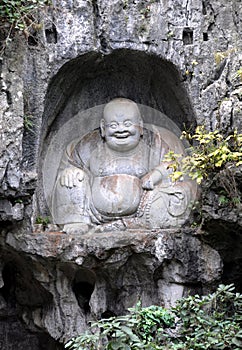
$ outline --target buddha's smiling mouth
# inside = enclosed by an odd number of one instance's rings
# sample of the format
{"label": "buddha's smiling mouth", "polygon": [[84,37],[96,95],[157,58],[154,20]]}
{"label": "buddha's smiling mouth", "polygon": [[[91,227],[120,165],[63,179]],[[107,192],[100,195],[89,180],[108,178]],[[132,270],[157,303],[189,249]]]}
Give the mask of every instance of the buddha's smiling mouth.
{"label": "buddha's smiling mouth", "polygon": [[125,132],[121,133],[115,133],[115,138],[120,139],[124,139],[128,138],[131,134],[128,132]]}

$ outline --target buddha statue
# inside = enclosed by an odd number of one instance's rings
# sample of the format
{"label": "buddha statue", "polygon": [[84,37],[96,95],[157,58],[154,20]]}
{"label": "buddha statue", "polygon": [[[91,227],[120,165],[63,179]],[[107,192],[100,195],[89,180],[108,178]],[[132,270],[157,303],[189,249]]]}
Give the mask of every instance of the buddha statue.
{"label": "buddha statue", "polygon": [[96,129],[86,134],[77,142],[72,142],[68,146],[64,155],[65,161],[59,170],[52,196],[52,213],[55,223],[63,226],[63,231],[69,234],[76,233],[85,233],[91,230],[97,231],[113,230],[165,228],[178,226],[184,223],[189,215],[191,201],[195,198],[196,187],[192,181],[186,180],[173,183],[170,176],[170,171],[164,158],[169,150],[184,154],[184,148],[177,136],[168,130],[151,124],[143,125],[143,121],[137,104],[129,99],[121,98],[116,98],[105,105],[102,118],[100,122],[100,129]]}

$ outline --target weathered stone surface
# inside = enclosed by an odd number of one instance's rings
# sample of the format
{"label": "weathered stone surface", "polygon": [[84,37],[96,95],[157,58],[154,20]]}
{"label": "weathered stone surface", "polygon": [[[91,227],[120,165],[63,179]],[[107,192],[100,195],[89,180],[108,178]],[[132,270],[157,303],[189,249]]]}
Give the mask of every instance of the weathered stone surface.
{"label": "weathered stone surface", "polygon": [[[48,305],[42,300],[33,300],[30,314],[28,298],[20,291],[17,297],[23,308],[28,315],[27,319],[34,325],[46,330],[55,339],[62,342],[84,330],[88,319],[111,314],[115,315],[125,313],[128,307],[133,307],[140,298],[143,305],[160,304],[166,306],[174,303],[177,297],[189,293],[206,292],[212,289],[220,280],[222,264],[218,253],[207,245],[202,243],[194,236],[174,230],[165,231],[146,231],[108,232],[96,234],[74,235],[69,235],[58,233],[31,234],[17,235],[9,232],[6,238],[6,244],[20,256],[23,264],[28,259],[34,283],[47,294],[51,296]],[[25,290],[27,296],[29,291]]]}
{"label": "weathered stone surface", "polygon": [[[238,72],[242,65],[241,48],[241,18],[242,4],[240,0],[200,1],[196,0],[138,1],[105,0],[85,1],[60,0],[46,13],[42,11],[39,15],[43,23],[42,29],[27,43],[23,37],[15,37],[8,45],[1,61],[0,91],[0,145],[1,149],[0,164],[1,264],[3,272],[3,282],[0,289],[1,320],[3,332],[0,337],[5,350],[15,347],[30,349],[58,349],[56,343],[48,339],[42,345],[37,335],[32,339],[29,332],[42,332],[61,342],[85,328],[86,322],[90,317],[122,312],[141,296],[145,305],[158,302],[171,303],[189,290],[201,293],[213,288],[221,277],[223,282],[236,282],[237,287],[241,289],[241,218],[238,212],[226,210],[216,205],[218,198],[212,194],[205,203],[204,212],[207,223],[204,228],[205,235],[194,237],[184,232],[141,232],[131,236],[130,233],[101,233],[95,236],[74,237],[56,233],[33,234],[31,223],[35,223],[37,216],[45,217],[49,215],[42,189],[42,166],[50,141],[62,125],[83,110],[102,104],[120,95],[157,109],[169,116],[180,128],[203,124],[212,130],[218,128],[226,132],[237,126],[241,132],[241,78]],[[17,318],[23,320],[27,326],[29,337],[15,335],[15,329],[20,327]],[[215,250],[219,251],[224,262],[224,269],[222,273],[220,257]],[[202,242],[205,238],[215,251]],[[9,309],[14,309],[14,318],[9,313]],[[40,289],[41,298],[36,297]]]}
{"label": "weathered stone surface", "polygon": [[[21,174],[19,167],[22,159],[23,115],[32,116],[34,134],[28,131],[26,136],[29,141],[24,140],[25,150],[24,166],[29,169],[36,163],[37,147],[46,91],[51,79],[66,62],[90,52],[101,52],[106,57],[117,49],[123,49],[153,54],[173,63],[183,78],[183,83],[188,90],[198,123],[227,128],[239,126],[241,102],[241,80],[236,74],[241,64],[241,19],[239,15],[241,8],[240,1],[225,0],[212,3],[208,1],[168,1],[164,3],[153,1],[124,2],[120,1],[71,1],[63,0],[51,9],[47,18],[41,13],[45,24],[42,31],[36,34],[37,46],[26,47],[23,38],[17,39],[7,47],[2,64],[1,82],[2,86],[1,97],[1,125],[4,130],[2,147],[4,153],[1,159],[1,175],[5,174],[4,189],[19,189]],[[53,119],[65,106],[65,100],[59,94],[51,97],[50,113]],[[226,98],[230,99],[233,106],[227,108],[235,116],[229,122],[221,102]],[[64,85],[69,89],[75,81],[67,78]],[[106,102],[96,97],[96,104]],[[59,101],[58,110],[55,110],[55,104]],[[146,88],[149,78],[142,87]],[[154,105],[154,97],[149,102]],[[122,63],[121,62],[115,62],[115,66]],[[136,67],[139,72],[139,62]],[[83,107],[87,107],[88,100]],[[81,74],[80,81],[84,79]],[[102,60],[101,56],[96,59]],[[192,114],[191,110],[187,113]]]}

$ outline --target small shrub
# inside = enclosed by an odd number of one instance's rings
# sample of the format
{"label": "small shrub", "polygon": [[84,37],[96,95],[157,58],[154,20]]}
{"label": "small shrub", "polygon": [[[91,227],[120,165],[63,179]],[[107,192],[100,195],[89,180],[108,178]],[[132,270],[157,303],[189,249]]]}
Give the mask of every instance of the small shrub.
{"label": "small shrub", "polygon": [[242,322],[242,295],[234,292],[234,285],[220,285],[216,292],[202,297],[196,295],[185,298],[178,301],[174,311],[178,318],[180,324],[179,329],[180,343],[182,342],[184,346],[182,349],[192,350],[217,349],[242,349],[237,347],[235,343],[239,336]]}
{"label": "small shrub", "polygon": [[[193,136],[186,132],[183,132],[182,137],[187,139],[189,141],[195,142],[195,145],[190,147],[188,150],[188,155],[184,157],[171,151],[165,156],[165,161],[169,163],[168,167],[172,169],[171,177],[173,181],[177,181],[186,174],[199,184],[205,180],[211,185],[216,180],[217,185],[221,186],[225,191],[226,195],[230,198],[233,203],[238,203],[240,196],[234,175],[236,168],[242,165],[242,134],[238,134],[236,130],[225,138],[218,130],[211,132],[206,131],[203,126],[198,126]],[[234,197],[237,200],[234,202]]]}
{"label": "small shrub", "polygon": [[36,224],[44,225],[43,226],[45,229],[50,222],[50,218],[48,217],[42,217],[38,216],[35,221]]}
{"label": "small shrub", "polygon": [[34,132],[33,131],[33,126],[34,128],[33,120],[33,116],[29,114],[27,114],[23,116],[24,126],[24,128],[28,131]]}
{"label": "small shrub", "polygon": [[135,309],[130,309],[128,315],[115,317],[110,318],[91,323],[90,331],[70,340],[65,346],[65,348],[79,350],[96,350],[100,349],[115,350],[136,350],[140,349],[157,350],[220,350],[218,349],[237,350],[242,349],[242,334],[241,330],[242,316],[242,294],[235,293],[233,285],[224,286],[220,285],[216,292],[203,297],[196,295],[178,300],[176,306],[169,310],[163,308],[159,306],[153,306],[142,308],[139,302]]}

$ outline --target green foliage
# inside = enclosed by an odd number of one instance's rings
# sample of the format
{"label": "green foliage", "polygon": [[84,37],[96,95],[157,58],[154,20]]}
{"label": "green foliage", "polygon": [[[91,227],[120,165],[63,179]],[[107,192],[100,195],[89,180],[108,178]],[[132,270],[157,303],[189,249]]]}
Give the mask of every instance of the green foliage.
{"label": "green foliage", "polygon": [[23,200],[20,198],[18,198],[13,201],[15,202],[13,203],[18,204],[16,203],[21,204],[23,203]]}
{"label": "green foliage", "polygon": [[229,199],[228,197],[224,195],[220,195],[218,201],[219,201],[219,205],[222,206],[227,206],[229,203]]}
{"label": "green foliage", "polygon": [[214,53],[215,63],[218,65],[222,62],[228,57],[232,54],[236,52],[236,48],[232,48],[222,52],[220,51],[219,53],[219,51]]}
{"label": "green foliage", "polygon": [[36,218],[36,224],[42,224],[45,228],[50,222],[50,218],[48,217],[40,217],[40,216]]}
{"label": "green foliage", "polygon": [[159,337],[161,341],[165,336],[165,329],[174,326],[174,316],[170,312],[165,309],[161,307],[152,305],[152,306],[142,309],[140,304],[138,304],[138,308],[136,309],[137,317],[139,323],[137,329],[140,336],[142,340],[146,343],[153,343]]}
{"label": "green foliage", "polygon": [[33,21],[32,17],[34,12],[38,9],[50,4],[50,0],[2,0],[0,7],[0,15],[1,21],[4,21],[14,25],[14,29],[22,30],[26,29]]}
{"label": "green foliage", "polygon": [[240,79],[242,82],[242,66],[241,68],[237,70],[236,74]]}
{"label": "green foliage", "polygon": [[[43,26],[39,22],[36,15],[39,9],[44,9],[46,6],[51,4],[51,0],[1,0],[0,9],[0,29],[5,35],[5,39],[2,44],[2,48],[1,52],[3,52],[8,42],[13,34],[17,32],[23,32],[26,38],[28,38],[32,31],[38,30]],[[8,29],[6,34],[6,28]]]}
{"label": "green foliage", "polygon": [[157,350],[216,350],[222,349],[237,350],[242,349],[242,333],[241,329],[242,317],[242,295],[234,292],[233,285],[226,286],[222,285],[214,293],[201,297],[197,295],[178,300],[176,306],[169,310],[163,308],[159,306],[152,306],[144,308],[138,303],[135,309],[129,309],[129,315],[114,317],[91,323],[90,331],[70,340],[65,346],[65,348],[79,350],[96,350],[100,349],[115,350],[136,350],[140,349]]}
{"label": "green foliage", "polygon": [[211,349],[242,349],[236,343],[239,339],[242,320],[242,295],[234,292],[234,288],[233,285],[223,286],[225,285],[220,285],[216,292],[207,296],[190,296],[177,302],[176,308],[173,310],[180,319],[180,328],[179,332],[180,340],[183,344],[183,349],[192,349],[196,350]]}
{"label": "green foliage", "polygon": [[190,147],[188,151],[188,156],[184,157],[171,151],[164,160],[169,163],[168,167],[172,169],[171,177],[173,181],[177,181],[186,174],[188,175],[199,184],[204,180],[210,180],[210,182],[215,179],[218,180],[218,184],[225,190],[226,194],[233,202],[236,197],[236,201],[238,204],[240,198],[234,176],[234,170],[242,164],[242,134],[238,134],[236,130],[225,138],[218,130],[211,132],[206,131],[203,126],[198,126],[193,136],[186,132],[183,131],[182,138],[195,142],[195,145]]}
{"label": "green foliage", "polygon": [[34,127],[33,123],[32,118],[33,120],[33,116],[29,114],[27,114],[23,116],[24,124],[24,128],[29,131],[33,132],[33,125]]}
{"label": "green foliage", "polygon": [[166,329],[174,325],[175,321],[174,317],[170,311],[158,306],[151,306],[146,308],[142,308],[139,302],[135,308],[129,309],[129,314],[124,316],[114,317],[107,319],[103,319],[97,322],[92,323],[91,326],[92,334],[88,332],[76,338],[71,339],[65,346],[66,348],[80,350],[94,350],[98,349],[117,350],[121,349],[125,350],[146,349],[161,349],[157,344],[157,341],[163,341],[166,337]]}

